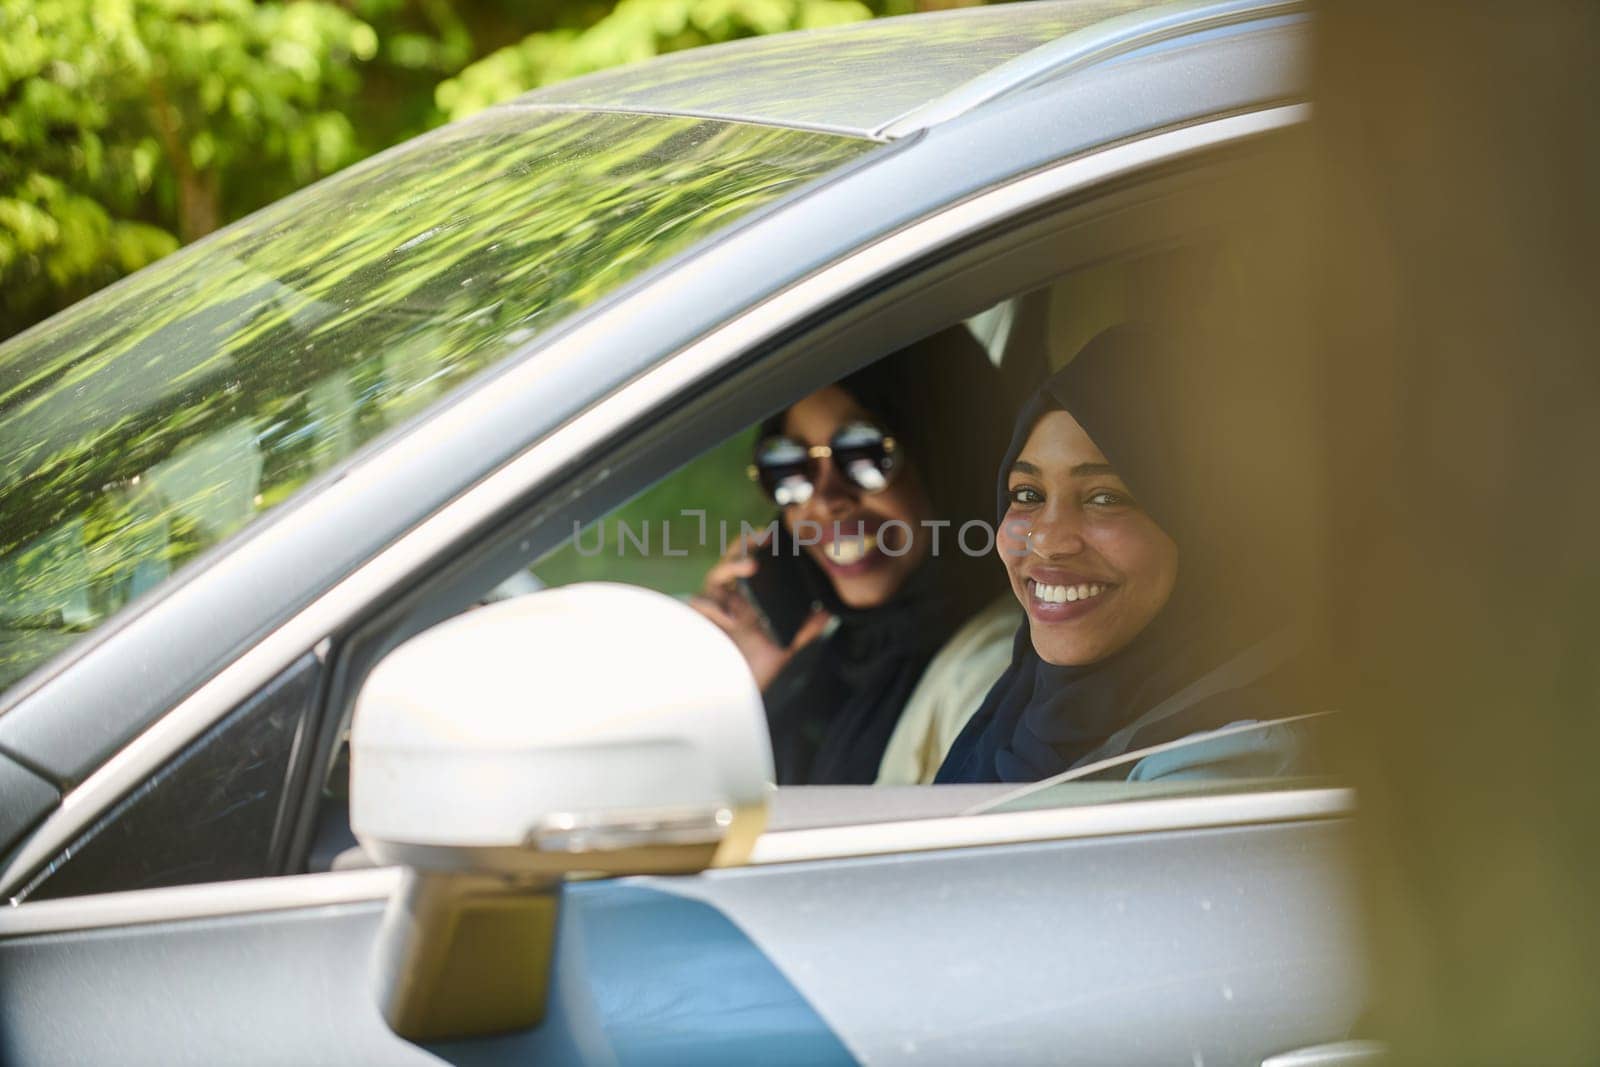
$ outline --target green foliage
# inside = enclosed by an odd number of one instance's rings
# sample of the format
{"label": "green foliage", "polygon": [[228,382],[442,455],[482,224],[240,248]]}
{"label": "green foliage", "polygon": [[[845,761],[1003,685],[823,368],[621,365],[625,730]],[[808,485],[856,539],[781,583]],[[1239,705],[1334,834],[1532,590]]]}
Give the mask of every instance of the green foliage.
{"label": "green foliage", "polygon": [[[46,174],[34,171],[20,174],[20,181],[7,173],[0,201],[0,287],[5,291],[4,312],[0,316],[0,332],[14,332],[39,315],[72,302],[91,291],[176,249],[177,238],[162,228],[134,220],[114,218],[101,202]],[[0,171],[11,169],[0,162]]]}
{"label": "green foliage", "polygon": [[5,0],[0,6],[0,289],[5,293],[0,330],[9,333],[224,222],[350,161],[359,155],[352,127],[339,108],[359,84],[352,64],[373,57],[379,43],[372,27],[329,2],[255,3],[250,0]]}
{"label": "green foliage", "polygon": [[[666,52],[764,34],[847,23],[873,17],[875,10],[859,0],[621,0],[610,14],[584,29],[565,28],[529,35],[516,44],[497,51],[463,70],[459,76],[441,83],[435,96],[440,110],[455,119],[537,87],[622,64],[638,62]],[[909,4],[881,4],[876,6],[910,10]]]}
{"label": "green foliage", "polygon": [[10,335],[186,243],[366,155],[500,100],[553,81],[687,47],[792,29],[827,25],[944,4],[944,0],[621,0],[561,0],[542,4],[504,0],[0,0],[0,338]]}
{"label": "green foliage", "polygon": [[[755,440],[756,426],[703,454],[569,539],[533,565],[532,570],[547,586],[599,580],[629,583],[680,596],[697,592],[707,571],[740,535],[741,522],[759,530],[775,517],[774,506],[745,474]],[[684,510],[705,512],[703,519]],[[647,548],[639,549],[640,539],[646,539]]]}

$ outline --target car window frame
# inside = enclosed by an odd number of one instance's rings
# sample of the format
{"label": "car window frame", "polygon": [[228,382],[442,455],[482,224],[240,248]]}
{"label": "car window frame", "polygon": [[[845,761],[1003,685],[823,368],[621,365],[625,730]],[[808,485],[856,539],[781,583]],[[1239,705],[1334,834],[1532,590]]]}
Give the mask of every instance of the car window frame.
{"label": "car window frame", "polygon": [[[679,423],[665,413],[697,404],[697,430],[674,439],[680,459],[701,451],[757,413],[775,410],[801,391],[832,381],[886,350],[926,332],[929,319],[915,307],[930,289],[927,279],[1000,256],[1007,270],[991,271],[988,298],[969,296],[974,310],[1071,270],[1107,250],[1081,246],[1046,270],[1022,268],[1021,248],[1048,242],[1036,230],[1068,227],[1115,188],[1146,189],[1169,169],[1192,170],[1194,157],[1227,152],[1307,119],[1306,104],[1282,104],[1180,125],[1053,164],[926,215],[919,222],[869,243],[715,329],[593,404],[402,536],[271,631],[76,787],[17,850],[0,879],[1,895],[45,863],[91,818],[164,763],[170,755],[304,652],[336,636],[334,666],[324,708],[322,736],[308,755],[313,769],[331,762],[341,722],[367,669],[399,641],[466,606],[474,595],[537,554],[528,531],[563,514],[581,497],[597,515],[644,485],[629,485],[606,463],[621,442],[662,459],[645,445]],[[291,866],[305,854],[314,806],[309,795],[301,800],[301,827],[289,849]],[[583,344],[581,328],[553,342],[555,346]],[[449,432],[451,419],[437,419],[436,432]],[[797,359],[802,339],[810,359]]]}
{"label": "car window frame", "polygon": [[[1052,199],[991,218],[988,229],[926,245],[885,285],[864,282],[834,301],[819,301],[778,345],[755,344],[729,361],[727,377],[700,385],[690,382],[633,421],[647,428],[634,433],[626,421],[589,458],[594,466],[608,470],[606,484],[575,485],[564,499],[585,498],[581,522],[598,518],[756,420],[948,322],[930,320],[925,308],[933,305],[954,322],[1003,298],[1032,290],[1078,268],[1111,257],[1164,247],[1173,237],[1153,211],[1154,229],[1130,238],[1126,208],[1169,196],[1169,180],[1179,188],[1200,168],[1228,164],[1235,142],[1189,151],[1166,155]],[[361,678],[386,652],[432,623],[395,604],[389,617],[355,629],[342,641],[336,654],[330,700],[342,710],[328,715],[347,726]],[[552,543],[530,528],[541,523],[525,513],[510,520],[507,529],[490,537],[520,546],[515,554],[485,553],[500,564],[472,563],[458,555],[452,562],[455,595],[433,622],[462,609],[499,574],[537,558]],[[1272,110],[1291,124],[1307,112],[1293,106]],[[1107,198],[1122,193],[1129,198],[1109,204]],[[1073,245],[1063,257],[1059,241]]]}

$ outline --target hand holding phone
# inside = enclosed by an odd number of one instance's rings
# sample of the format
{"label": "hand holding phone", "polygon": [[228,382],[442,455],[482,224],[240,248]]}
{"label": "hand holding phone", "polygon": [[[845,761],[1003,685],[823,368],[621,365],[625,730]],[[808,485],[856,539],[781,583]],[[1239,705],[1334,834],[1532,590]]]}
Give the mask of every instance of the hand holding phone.
{"label": "hand holding phone", "polygon": [[754,557],[757,567],[753,574],[741,575],[735,579],[740,592],[756,611],[759,620],[775,643],[785,649],[793,644],[803,625],[816,609],[805,561],[780,547],[778,553],[758,552]]}
{"label": "hand holding phone", "polygon": [[759,687],[765,689],[794,654],[822,633],[832,616],[814,604],[805,568],[815,566],[783,542],[775,550],[763,538],[734,546],[708,573],[700,595],[689,603],[730,635],[748,663]]}

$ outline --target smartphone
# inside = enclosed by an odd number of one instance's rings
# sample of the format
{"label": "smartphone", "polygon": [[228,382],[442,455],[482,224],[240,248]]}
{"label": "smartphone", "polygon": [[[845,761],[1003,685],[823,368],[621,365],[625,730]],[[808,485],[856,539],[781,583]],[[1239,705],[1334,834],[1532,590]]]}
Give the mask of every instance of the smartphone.
{"label": "smartphone", "polygon": [[737,580],[740,591],[753,606],[769,636],[782,647],[787,648],[793,641],[800,628],[815,609],[814,583],[822,576],[819,569],[784,531],[780,530],[776,545],[769,544],[751,552],[758,565],[755,575]]}

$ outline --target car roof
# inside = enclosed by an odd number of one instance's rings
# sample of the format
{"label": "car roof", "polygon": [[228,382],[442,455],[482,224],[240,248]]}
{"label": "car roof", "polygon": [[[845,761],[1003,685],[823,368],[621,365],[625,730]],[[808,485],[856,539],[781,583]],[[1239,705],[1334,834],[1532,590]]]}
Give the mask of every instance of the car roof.
{"label": "car roof", "polygon": [[882,139],[905,134],[1089,62],[1102,62],[1175,33],[1191,34],[1209,24],[1262,16],[1264,9],[1296,6],[1265,0],[1155,4],[1150,0],[1032,0],[1024,2],[905,16],[754,38],[686,51],[568,81],[523,95],[501,107],[644,111],[798,127]]}

